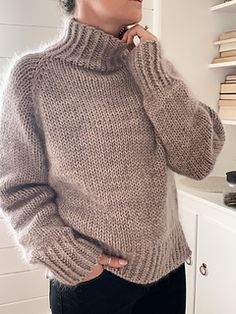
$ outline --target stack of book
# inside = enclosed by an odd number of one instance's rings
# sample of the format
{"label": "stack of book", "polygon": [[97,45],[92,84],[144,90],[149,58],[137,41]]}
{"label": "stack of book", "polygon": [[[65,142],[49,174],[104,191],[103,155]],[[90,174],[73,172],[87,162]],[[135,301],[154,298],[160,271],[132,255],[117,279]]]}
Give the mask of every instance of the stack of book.
{"label": "stack of book", "polygon": [[232,74],[226,75],[224,83],[221,83],[220,92],[220,98],[218,102],[219,109],[218,114],[221,119],[225,119],[236,120],[236,73]]}
{"label": "stack of book", "polygon": [[221,33],[218,39],[220,40],[214,42],[215,45],[219,45],[219,56],[213,59],[212,63],[218,63],[225,62],[236,61],[236,30],[232,30],[230,31]]}

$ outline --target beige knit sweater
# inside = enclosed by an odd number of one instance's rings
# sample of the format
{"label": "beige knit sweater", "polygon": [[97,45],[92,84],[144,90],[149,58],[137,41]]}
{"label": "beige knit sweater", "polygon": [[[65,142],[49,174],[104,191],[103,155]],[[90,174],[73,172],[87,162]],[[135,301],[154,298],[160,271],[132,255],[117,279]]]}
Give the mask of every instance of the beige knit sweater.
{"label": "beige knit sweater", "polygon": [[122,268],[104,267],[109,271],[132,282],[143,284],[155,282],[185,261],[192,253],[188,245],[179,220],[177,195],[173,171],[200,181],[211,172],[225,141],[224,129],[216,112],[208,106],[195,98],[171,62],[163,57],[159,40],[146,40],[129,52],[126,43],[102,30],[67,17],[62,37],[41,50],[28,52],[17,59],[12,67],[1,97],[0,134],[0,205],[4,216],[11,226],[26,261],[45,265],[55,279],[68,286],[74,286],[82,282],[84,277],[98,262],[101,255],[105,254],[128,259],[128,264]]}

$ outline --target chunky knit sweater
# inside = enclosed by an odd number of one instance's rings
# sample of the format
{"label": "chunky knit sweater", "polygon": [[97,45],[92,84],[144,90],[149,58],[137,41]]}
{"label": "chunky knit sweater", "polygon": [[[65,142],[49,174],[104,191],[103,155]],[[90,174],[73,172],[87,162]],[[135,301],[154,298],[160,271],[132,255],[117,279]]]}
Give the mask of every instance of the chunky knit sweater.
{"label": "chunky knit sweater", "polygon": [[184,234],[179,218],[177,193],[174,177],[174,172],[199,180],[207,176],[212,170],[225,141],[224,129],[216,112],[196,98],[171,62],[164,57],[159,40],[145,40],[130,51],[126,43],[102,30],[69,17],[65,19],[62,37],[37,51],[29,51],[15,61],[6,80],[1,99],[0,132],[0,205],[4,216],[10,225],[25,260],[32,264],[44,265],[54,279],[65,285],[72,286],[80,284],[104,254],[127,259],[127,265],[117,268],[105,265],[105,269],[133,283],[146,284],[155,282],[183,263],[192,253]]}

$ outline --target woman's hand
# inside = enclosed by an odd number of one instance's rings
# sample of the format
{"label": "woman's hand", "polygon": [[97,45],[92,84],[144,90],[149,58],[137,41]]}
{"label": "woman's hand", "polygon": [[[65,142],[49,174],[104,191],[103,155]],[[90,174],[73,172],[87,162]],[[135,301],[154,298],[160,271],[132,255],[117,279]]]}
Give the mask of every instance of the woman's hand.
{"label": "woman's hand", "polygon": [[131,50],[136,46],[133,41],[135,36],[138,36],[140,40],[140,44],[141,43],[147,40],[158,40],[158,38],[150,32],[147,30],[145,30],[143,26],[139,24],[136,24],[130,28],[124,33],[122,37],[122,41],[126,42],[128,44],[129,48],[129,50]]}
{"label": "woman's hand", "polygon": [[[122,267],[127,264],[127,261],[120,259],[116,257],[112,257],[105,255],[103,255],[100,257],[99,264],[95,266],[91,272],[87,275],[83,281],[87,281],[95,278],[101,274],[104,270],[102,265],[109,265],[109,266],[117,268]],[[124,264],[120,263],[120,261],[125,261],[126,263]]]}

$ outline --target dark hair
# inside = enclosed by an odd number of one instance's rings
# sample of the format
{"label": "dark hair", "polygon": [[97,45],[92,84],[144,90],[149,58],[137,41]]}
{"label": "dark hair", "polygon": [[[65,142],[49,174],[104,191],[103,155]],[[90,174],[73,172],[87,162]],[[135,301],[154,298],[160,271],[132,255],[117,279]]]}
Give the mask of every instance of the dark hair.
{"label": "dark hair", "polygon": [[75,1],[77,0],[59,0],[59,2],[61,6],[65,12],[66,14],[71,15],[74,13],[75,7]]}

